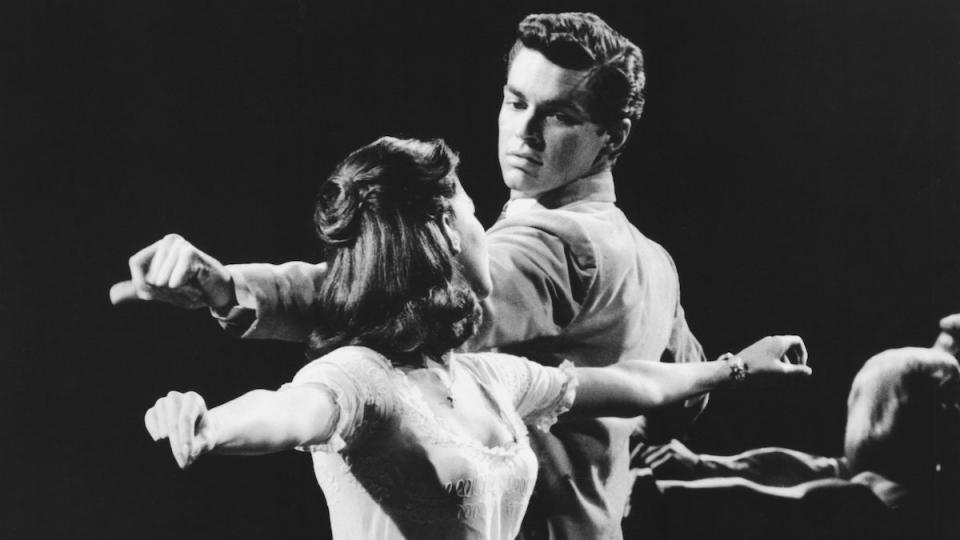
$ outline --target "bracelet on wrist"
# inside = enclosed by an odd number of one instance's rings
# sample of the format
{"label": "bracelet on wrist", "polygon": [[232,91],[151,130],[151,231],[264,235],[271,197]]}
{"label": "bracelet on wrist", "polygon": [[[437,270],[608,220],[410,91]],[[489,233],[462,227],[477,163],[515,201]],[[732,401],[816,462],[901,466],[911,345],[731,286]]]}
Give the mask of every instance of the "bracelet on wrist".
{"label": "bracelet on wrist", "polygon": [[749,373],[749,370],[743,359],[736,355],[728,352],[722,355],[718,358],[718,361],[726,362],[730,370],[730,377],[734,382],[739,383],[743,382],[747,377]]}

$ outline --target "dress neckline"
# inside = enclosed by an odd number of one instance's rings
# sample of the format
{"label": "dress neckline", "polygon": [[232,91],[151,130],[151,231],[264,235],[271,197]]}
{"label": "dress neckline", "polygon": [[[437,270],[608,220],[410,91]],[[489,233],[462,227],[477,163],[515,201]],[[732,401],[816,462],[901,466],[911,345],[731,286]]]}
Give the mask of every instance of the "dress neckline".
{"label": "dress neckline", "polygon": [[469,371],[471,377],[490,406],[492,406],[497,417],[506,427],[513,439],[501,445],[490,446],[453,428],[429,406],[421,388],[409,377],[410,373],[421,370],[430,371],[430,367],[394,366],[386,357],[380,356],[389,365],[392,370],[400,375],[404,383],[411,390],[410,395],[413,399],[416,410],[441,433],[454,443],[475,449],[490,455],[501,456],[512,456],[523,447],[522,442],[527,433],[521,422],[511,417],[510,412],[503,405],[501,400],[489,386],[477,376],[476,372],[458,359],[458,355],[451,354],[448,361],[450,370]]}

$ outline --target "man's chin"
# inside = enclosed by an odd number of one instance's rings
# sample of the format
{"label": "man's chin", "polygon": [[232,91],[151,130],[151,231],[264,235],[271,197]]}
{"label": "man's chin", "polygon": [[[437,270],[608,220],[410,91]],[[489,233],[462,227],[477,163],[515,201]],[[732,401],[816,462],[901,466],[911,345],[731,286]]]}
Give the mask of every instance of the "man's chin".
{"label": "man's chin", "polygon": [[514,168],[509,168],[502,171],[504,184],[512,191],[527,192],[535,188],[537,181],[536,177],[530,175],[524,171]]}

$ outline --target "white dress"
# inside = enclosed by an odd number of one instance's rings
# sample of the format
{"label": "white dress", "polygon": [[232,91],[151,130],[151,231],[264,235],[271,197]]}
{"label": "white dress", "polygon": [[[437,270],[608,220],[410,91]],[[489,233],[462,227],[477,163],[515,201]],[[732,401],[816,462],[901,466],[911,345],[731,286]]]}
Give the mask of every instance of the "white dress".
{"label": "white dress", "polygon": [[489,447],[444,424],[444,420],[433,413],[410,376],[412,370],[393,367],[384,356],[364,347],[344,347],[306,365],[290,384],[315,384],[327,388],[340,411],[335,433],[329,443],[300,449],[312,454],[315,473],[328,504],[334,540],[385,539],[515,539],[536,479],[538,464],[527,438],[526,424],[546,429],[573,403],[576,382],[569,365],[553,369],[518,357],[493,353],[451,354],[451,368],[457,377],[472,377],[486,399],[485,405],[501,419],[514,441],[502,446]]}

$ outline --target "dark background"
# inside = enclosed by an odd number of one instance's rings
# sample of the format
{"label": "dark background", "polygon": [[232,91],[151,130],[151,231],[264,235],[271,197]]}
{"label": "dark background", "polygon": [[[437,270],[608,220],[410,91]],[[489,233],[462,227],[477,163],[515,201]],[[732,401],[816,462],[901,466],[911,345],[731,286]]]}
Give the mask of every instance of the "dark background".
{"label": "dark background", "polygon": [[506,198],[496,162],[495,123],[504,71],[503,58],[520,17],[530,12],[591,8],[646,50],[649,105],[616,172],[620,205],[643,232],[669,249],[679,266],[688,320],[711,356],[738,349],[769,333],[799,333],[807,340],[815,375],[808,384],[718,393],[689,440],[696,449],[720,453],[771,443],[828,454],[840,453],[845,399],[850,378],[868,356],[890,346],[932,343],[938,317],[960,310],[960,9],[955,1],[675,1],[610,3],[522,2],[430,5],[270,1],[124,2],[26,2],[0,5],[0,284],[0,420],[3,497],[0,533],[4,538],[96,537],[101,538],[323,538],[327,533],[326,509],[307,456],[293,452],[261,458],[207,458],[185,473],[177,469],[167,447],[152,443],[142,426],[142,413],[169,389],[195,389],[214,405],[254,387],[277,387],[304,361],[299,346],[228,339],[203,312],[186,313],[155,304],[113,309],[106,298],[110,284],[127,276],[126,258],[169,231],[180,233],[224,262],[315,259],[310,217],[314,188],[345,153],[383,134],[445,137],[463,154],[461,176],[488,225]]}

